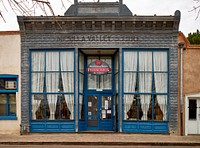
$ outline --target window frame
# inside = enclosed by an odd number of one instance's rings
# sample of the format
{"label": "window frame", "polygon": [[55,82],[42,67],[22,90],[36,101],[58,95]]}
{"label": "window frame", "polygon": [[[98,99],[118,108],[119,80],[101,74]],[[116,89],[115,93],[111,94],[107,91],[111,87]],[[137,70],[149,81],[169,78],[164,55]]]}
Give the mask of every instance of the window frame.
{"label": "window frame", "polygon": [[[0,94],[6,94],[6,114],[5,116],[1,116],[0,114],[0,120],[17,120],[17,97],[16,99],[17,94],[16,94],[18,91],[18,75],[8,74],[0,74],[0,79],[5,79],[7,81],[16,81],[16,89],[4,89],[0,90]],[[13,114],[10,113],[9,102],[9,94],[15,94],[16,112]]]}
{"label": "window frame", "polygon": [[[46,84],[43,85],[45,85],[45,89],[44,92],[33,92],[32,87],[32,74],[36,72],[43,72],[44,74],[44,81],[46,78],[46,73],[58,72],[59,74],[59,79],[60,77],[60,73],[62,72],[66,72],[73,73],[74,82],[75,84],[76,71],[75,72],[76,67],[75,60],[76,60],[75,55],[75,49],[73,48],[66,48],[60,49],[62,48],[58,48],[56,49],[30,49],[30,59],[29,57],[30,63],[30,97],[29,95],[30,102],[29,107],[30,105],[30,121],[64,121],[74,121],[75,119],[75,114],[76,110],[75,105],[75,95],[76,97],[75,85],[73,87],[73,91],[71,92],[64,92],[60,91],[54,92],[48,92],[46,89]],[[61,114],[61,112],[59,107],[59,119],[55,119],[53,120],[47,119],[46,113],[47,101],[47,96],[49,95],[57,95],[58,101],[57,103],[60,103],[60,97],[62,95],[72,95],[74,99],[73,111],[74,113],[74,119],[64,119],[60,118]],[[60,65],[58,70],[47,70],[45,64],[46,66],[46,53],[48,52],[54,52],[59,54],[59,62],[60,60],[60,56],[61,52],[73,52],[74,61],[74,65],[73,70],[66,70],[62,71],[60,67]],[[44,119],[33,119],[32,116],[32,95],[43,95],[44,99]],[[32,68],[32,53],[34,52],[43,52],[44,54],[44,70],[40,71],[34,71]],[[60,108],[60,104],[58,105]]]}
{"label": "window frame", "polygon": [[[169,121],[169,84],[170,86],[169,79],[170,70],[169,67],[169,49],[167,48],[123,48],[122,51],[122,111],[123,109],[122,120],[124,121],[128,121],[132,122],[135,121],[148,122],[157,121],[164,122]],[[125,63],[125,55],[124,53],[126,52],[137,52],[137,59],[138,61],[138,56],[140,52],[151,52],[152,54],[152,62],[153,62],[153,53],[156,52],[166,52],[167,54],[167,71],[165,72],[167,75],[167,89],[166,93],[162,93],[153,91],[153,89],[155,86],[154,78],[155,76],[153,75],[159,71],[154,71],[154,67],[153,63],[152,64],[152,70],[150,71],[142,71],[138,70],[134,71],[135,70],[130,70],[126,71],[125,68],[124,61]],[[136,99],[137,105],[137,119],[135,120],[128,120],[124,118],[125,107],[124,98],[125,100],[125,95],[151,95],[152,102],[151,106],[153,109],[155,105],[155,101],[154,96],[159,95],[165,95],[167,96],[167,100],[166,105],[167,111],[166,120],[158,120],[154,119],[155,114],[154,113],[154,108],[152,111],[152,116],[151,120],[143,120],[139,119],[139,112],[140,104],[138,99]],[[152,76],[152,91],[150,92],[125,92],[124,87],[124,74],[128,72],[132,72],[140,74],[141,73],[147,73],[151,72]],[[159,72],[162,73],[164,73],[163,72]]]}

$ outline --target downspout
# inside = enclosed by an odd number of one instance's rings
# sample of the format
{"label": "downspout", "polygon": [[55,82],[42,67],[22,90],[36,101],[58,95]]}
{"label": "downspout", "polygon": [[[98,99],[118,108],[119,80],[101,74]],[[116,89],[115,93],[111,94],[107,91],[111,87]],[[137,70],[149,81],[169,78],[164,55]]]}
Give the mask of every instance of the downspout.
{"label": "downspout", "polygon": [[179,44],[180,52],[180,126],[181,132],[180,133],[182,137],[183,133],[183,128],[182,130],[183,124],[183,113],[182,109],[183,105],[183,54],[184,42],[180,42]]}

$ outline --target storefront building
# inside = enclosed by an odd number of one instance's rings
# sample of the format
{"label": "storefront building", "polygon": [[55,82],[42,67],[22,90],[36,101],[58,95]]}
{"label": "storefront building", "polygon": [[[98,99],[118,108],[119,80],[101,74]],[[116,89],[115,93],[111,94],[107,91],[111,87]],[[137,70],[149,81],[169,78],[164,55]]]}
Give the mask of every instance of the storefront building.
{"label": "storefront building", "polygon": [[19,133],[20,129],[21,117],[20,103],[21,105],[20,80],[20,35],[19,31],[2,31],[4,32],[0,32],[0,133],[3,134],[10,134]]}
{"label": "storefront building", "polygon": [[178,118],[178,43],[177,38],[180,19],[180,12],[176,11],[174,16],[133,16],[131,11],[123,4],[122,0],[118,2],[96,2],[92,3],[86,2],[79,2],[75,0],[73,5],[68,9],[64,16],[48,17],[44,16],[32,17],[18,16],[18,22],[20,27],[21,37],[21,86],[22,84],[21,97],[22,101],[21,108],[21,124],[22,132],[71,132],[94,131],[108,131],[138,133],[179,133]]}

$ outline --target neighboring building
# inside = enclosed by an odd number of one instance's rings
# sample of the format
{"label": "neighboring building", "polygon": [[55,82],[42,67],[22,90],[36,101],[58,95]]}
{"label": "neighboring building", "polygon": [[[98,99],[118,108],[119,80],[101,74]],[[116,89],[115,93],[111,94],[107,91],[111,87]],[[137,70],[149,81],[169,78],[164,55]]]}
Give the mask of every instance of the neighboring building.
{"label": "neighboring building", "polygon": [[179,126],[178,103],[178,42],[177,38],[180,19],[180,11],[176,11],[174,16],[133,16],[130,10],[119,0],[119,2],[97,2],[93,3],[83,2],[79,3],[75,0],[73,5],[68,9],[64,16],[56,16],[52,17],[42,16],[33,17],[19,16],[18,21],[20,27],[21,37],[21,83],[22,87],[21,94],[21,129],[22,133],[29,132],[78,132],[94,130],[103,130],[119,132],[142,133],[161,133],[178,134],[180,130]]}
{"label": "neighboring building", "polygon": [[21,80],[20,73],[20,54],[21,56],[20,49],[20,35],[19,31],[2,31],[4,32],[0,32],[0,133],[9,133],[11,134],[20,132],[21,114],[21,102],[20,85],[21,83],[20,78]]}
{"label": "neighboring building", "polygon": [[[193,134],[200,134],[200,84],[200,79],[199,75],[200,69],[200,45],[190,45],[189,41],[187,40],[183,34],[184,33],[179,33],[178,40],[179,38],[179,46],[182,42],[184,45],[182,49],[182,87],[182,116],[182,130],[184,135]],[[181,77],[181,72],[180,75]]]}

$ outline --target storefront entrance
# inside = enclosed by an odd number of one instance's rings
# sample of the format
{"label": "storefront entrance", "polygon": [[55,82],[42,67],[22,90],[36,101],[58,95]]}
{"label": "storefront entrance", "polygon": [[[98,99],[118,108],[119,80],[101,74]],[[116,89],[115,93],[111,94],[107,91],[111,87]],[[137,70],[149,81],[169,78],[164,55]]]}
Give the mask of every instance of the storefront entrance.
{"label": "storefront entrance", "polygon": [[113,104],[112,106],[113,102],[112,95],[106,94],[98,94],[94,95],[88,95],[87,98],[87,130],[113,130]]}
{"label": "storefront entrance", "polygon": [[117,101],[116,97],[118,93],[117,87],[118,85],[118,53],[116,49],[81,49],[79,55],[79,106],[80,104],[79,113],[80,113],[79,118],[79,131],[116,131],[117,113],[117,107],[116,103]]}

